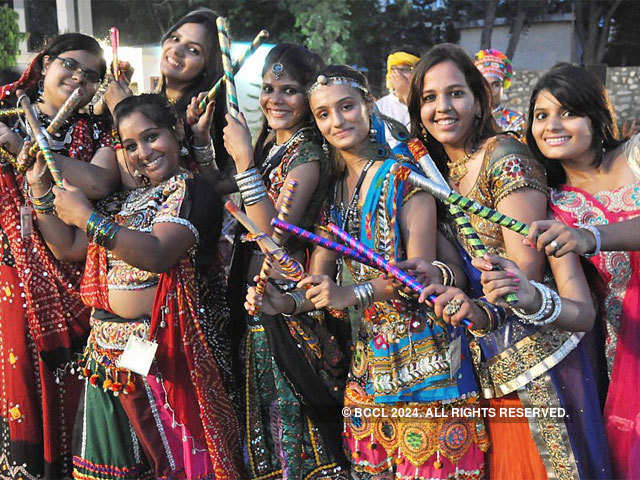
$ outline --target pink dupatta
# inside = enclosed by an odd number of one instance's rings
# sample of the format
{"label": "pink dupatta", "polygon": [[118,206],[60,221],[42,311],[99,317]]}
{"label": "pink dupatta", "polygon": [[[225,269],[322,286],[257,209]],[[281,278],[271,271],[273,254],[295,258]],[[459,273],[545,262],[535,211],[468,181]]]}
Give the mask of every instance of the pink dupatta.
{"label": "pink dupatta", "polygon": [[[640,478],[640,256],[640,252],[604,252],[589,259],[606,285],[600,310],[604,314],[607,333],[605,346],[610,382],[604,409],[605,426],[616,476],[624,478]],[[612,191],[599,193],[598,198],[578,188],[564,186],[560,190],[551,192],[550,207],[556,219],[570,226],[578,224],[601,224],[616,223],[640,215],[640,180],[633,184]],[[615,211],[610,207],[615,205]]]}

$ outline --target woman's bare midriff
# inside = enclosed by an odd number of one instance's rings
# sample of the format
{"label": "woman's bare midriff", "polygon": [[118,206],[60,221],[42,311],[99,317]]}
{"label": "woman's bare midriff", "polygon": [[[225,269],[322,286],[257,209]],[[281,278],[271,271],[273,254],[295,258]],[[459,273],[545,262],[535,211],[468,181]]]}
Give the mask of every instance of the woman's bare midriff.
{"label": "woman's bare midriff", "polygon": [[109,302],[113,313],[123,318],[133,320],[142,317],[151,315],[153,304],[157,287],[155,286],[137,290],[109,290]]}

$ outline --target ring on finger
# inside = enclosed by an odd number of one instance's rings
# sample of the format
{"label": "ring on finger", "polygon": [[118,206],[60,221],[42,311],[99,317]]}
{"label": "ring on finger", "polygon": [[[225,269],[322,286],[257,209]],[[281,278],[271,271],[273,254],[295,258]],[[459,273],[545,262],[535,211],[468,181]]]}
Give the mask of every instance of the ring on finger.
{"label": "ring on finger", "polygon": [[557,250],[558,250],[559,246],[558,242],[554,239],[553,241],[549,243],[549,247],[551,247],[553,253],[554,252]]}
{"label": "ring on finger", "polygon": [[463,301],[459,299],[455,298],[448,302],[443,311],[446,315],[451,316],[455,315],[461,308],[463,304]]}

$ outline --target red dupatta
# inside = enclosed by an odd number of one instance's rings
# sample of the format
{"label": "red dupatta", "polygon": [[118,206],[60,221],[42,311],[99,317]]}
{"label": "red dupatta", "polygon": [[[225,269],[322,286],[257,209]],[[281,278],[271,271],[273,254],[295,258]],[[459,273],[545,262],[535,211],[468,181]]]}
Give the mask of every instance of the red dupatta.
{"label": "red dupatta", "polygon": [[[604,252],[589,259],[607,286],[607,290],[604,294],[602,310],[610,320],[618,321],[617,340],[607,337],[608,356],[615,355],[604,410],[605,426],[615,473],[623,478],[640,478],[640,381],[640,307],[640,252]],[[578,188],[563,186],[560,190],[551,192],[550,207],[556,219],[572,227],[582,223],[595,224],[616,223],[640,215],[640,202],[636,201],[638,208],[619,212],[613,212],[592,195]],[[633,201],[633,195],[623,197],[627,201]]]}
{"label": "red dupatta", "polygon": [[[207,345],[197,314],[197,293],[194,267],[189,258],[185,257],[167,272],[161,275],[155,296],[151,319],[150,338],[155,338],[158,344],[155,361],[163,380],[169,402],[178,422],[184,424],[198,445],[207,445],[217,480],[234,480],[242,478],[242,462],[239,435],[240,425],[225,390],[217,363]],[[92,242],[88,249],[86,266],[81,288],[82,298],[93,307],[109,310],[106,277],[106,250]]]}

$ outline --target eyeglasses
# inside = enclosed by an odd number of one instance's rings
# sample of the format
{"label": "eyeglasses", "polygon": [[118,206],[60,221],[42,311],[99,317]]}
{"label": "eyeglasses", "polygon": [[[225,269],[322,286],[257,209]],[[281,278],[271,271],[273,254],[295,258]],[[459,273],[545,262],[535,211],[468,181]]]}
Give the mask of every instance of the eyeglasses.
{"label": "eyeglasses", "polygon": [[78,74],[82,73],[87,82],[94,83],[99,83],[101,77],[99,73],[93,70],[88,69],[83,66],[78,62],[72,58],[58,57],[53,58],[61,61],[63,67],[67,70]]}
{"label": "eyeglasses", "polygon": [[405,65],[406,66],[397,66],[391,67],[391,70],[394,71],[401,73],[407,74],[411,73],[414,69],[414,67]]}

